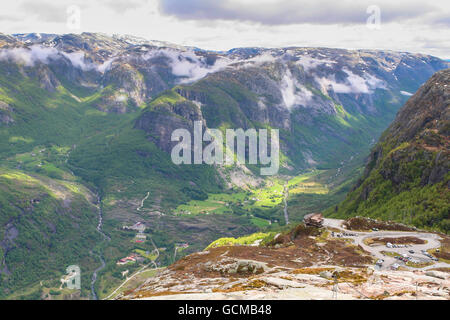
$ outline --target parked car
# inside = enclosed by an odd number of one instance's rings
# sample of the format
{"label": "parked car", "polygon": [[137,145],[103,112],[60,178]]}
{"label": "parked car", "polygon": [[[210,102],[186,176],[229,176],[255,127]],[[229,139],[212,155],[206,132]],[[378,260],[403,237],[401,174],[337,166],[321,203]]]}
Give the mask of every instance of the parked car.
{"label": "parked car", "polygon": [[408,252],[412,254],[416,253],[413,251],[415,250],[409,250]]}

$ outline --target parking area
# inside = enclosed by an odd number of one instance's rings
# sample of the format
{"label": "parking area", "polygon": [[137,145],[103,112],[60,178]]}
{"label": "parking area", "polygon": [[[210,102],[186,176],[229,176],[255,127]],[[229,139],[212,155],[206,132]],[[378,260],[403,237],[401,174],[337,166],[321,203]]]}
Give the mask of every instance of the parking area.
{"label": "parking area", "polygon": [[[390,269],[395,270],[401,267],[409,269],[418,269],[416,268],[426,269],[440,267],[450,267],[450,264],[443,262],[439,262],[439,260],[428,252],[428,250],[440,248],[441,244],[440,242],[441,238],[438,234],[424,232],[404,231],[382,231],[375,229],[365,232],[345,230],[342,226],[343,220],[333,219],[324,219],[324,226],[332,229],[331,236],[338,238],[345,238],[352,239],[355,244],[360,246],[366,251],[371,253],[376,259],[375,265],[377,269],[382,270]],[[397,243],[399,242],[407,242],[405,243]]]}

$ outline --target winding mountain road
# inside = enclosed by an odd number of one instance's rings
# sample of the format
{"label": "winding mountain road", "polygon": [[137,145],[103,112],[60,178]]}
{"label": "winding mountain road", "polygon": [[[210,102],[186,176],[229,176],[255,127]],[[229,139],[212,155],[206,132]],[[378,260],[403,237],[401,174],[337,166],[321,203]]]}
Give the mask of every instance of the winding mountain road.
{"label": "winding mountain road", "polygon": [[[427,250],[439,248],[441,245],[440,241],[441,237],[437,234],[425,232],[397,231],[375,231],[365,232],[343,229],[342,224],[344,220],[326,218],[324,221],[324,226],[327,227],[334,228],[346,233],[351,233],[355,236],[343,236],[343,238],[348,238],[353,239],[356,245],[360,245],[363,249],[371,254],[378,259],[385,260],[381,269],[387,269],[395,263],[400,264],[408,269],[417,270],[417,268],[409,267],[400,262],[393,257],[384,255],[381,251],[393,251],[401,255],[405,254],[421,262],[428,262],[432,260],[423,254],[422,255],[422,250],[427,251]],[[376,237],[413,237],[421,239],[425,241],[425,244],[412,244],[402,248],[388,248],[384,245],[372,246],[365,244],[364,240]],[[440,267],[450,267],[450,264],[439,262],[419,269],[423,270]],[[409,250],[413,250],[414,254],[409,253]]]}
{"label": "winding mountain road", "polygon": [[137,211],[141,211],[142,207],[143,209],[144,201],[149,197],[150,193],[148,191],[146,195],[141,201],[141,204],[140,205],[137,209]]}
{"label": "winding mountain road", "polygon": [[156,258],[145,265],[131,276],[126,278],[112,293],[102,300],[108,300],[112,298],[123,286],[138,275],[150,269],[147,268],[151,265],[153,265],[153,266],[152,270],[157,270],[158,268],[155,262],[158,258],[160,254],[159,250],[151,238],[150,239],[155,249],[157,254]]}

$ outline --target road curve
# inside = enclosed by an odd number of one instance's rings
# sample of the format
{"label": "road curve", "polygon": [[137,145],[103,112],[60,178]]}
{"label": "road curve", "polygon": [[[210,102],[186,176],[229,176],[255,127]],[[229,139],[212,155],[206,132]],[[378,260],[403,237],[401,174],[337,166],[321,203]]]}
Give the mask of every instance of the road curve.
{"label": "road curve", "polygon": [[[440,242],[441,238],[438,234],[426,232],[404,231],[371,231],[365,232],[343,229],[342,224],[344,220],[326,218],[324,221],[324,226],[337,229],[343,232],[355,234],[355,236],[345,236],[342,238],[349,238],[353,239],[355,244],[361,246],[366,251],[373,255],[375,258],[385,260],[381,269],[388,269],[392,264],[397,263],[408,269],[417,270],[417,268],[409,267],[401,263],[393,257],[387,256],[381,253],[383,251],[393,251],[401,255],[405,254],[419,261],[430,261],[430,259],[420,252],[423,250],[427,251],[431,249],[435,249],[441,246]],[[365,239],[377,237],[415,237],[426,241],[426,244],[414,244],[404,248],[388,248],[384,245],[374,246],[369,246],[364,243]],[[450,264],[439,262],[426,267],[419,269],[424,270],[439,267],[450,267]],[[409,250],[414,250],[413,254],[409,253]]]}

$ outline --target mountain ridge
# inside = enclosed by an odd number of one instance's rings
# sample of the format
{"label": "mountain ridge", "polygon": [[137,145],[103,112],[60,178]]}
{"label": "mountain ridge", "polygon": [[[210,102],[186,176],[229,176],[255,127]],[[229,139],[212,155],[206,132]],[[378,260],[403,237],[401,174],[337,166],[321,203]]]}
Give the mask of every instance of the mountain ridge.
{"label": "mountain ridge", "polygon": [[[339,206],[337,215],[365,215],[373,217],[382,217],[386,219],[405,219],[418,227],[437,228],[442,231],[448,233],[449,229],[449,173],[450,166],[449,157],[450,93],[449,87],[450,79],[450,69],[446,69],[435,74],[415,93],[399,111],[395,120],[383,134],[377,146],[372,150],[363,176],[344,202]],[[406,214],[403,208],[410,208]]]}

